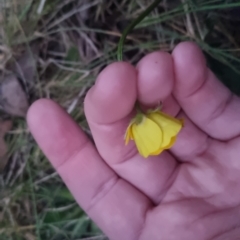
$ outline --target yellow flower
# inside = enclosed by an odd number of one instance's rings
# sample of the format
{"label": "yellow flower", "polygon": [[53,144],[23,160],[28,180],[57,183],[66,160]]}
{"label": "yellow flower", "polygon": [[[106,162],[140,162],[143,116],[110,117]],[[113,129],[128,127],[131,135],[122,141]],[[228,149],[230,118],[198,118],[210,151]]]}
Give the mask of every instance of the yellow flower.
{"label": "yellow flower", "polygon": [[146,114],[139,112],[136,116],[130,123],[127,129],[125,136],[125,144],[127,145],[130,140],[134,140],[136,144],[138,150],[141,155],[146,158],[151,155],[158,155],[164,150],[169,149],[175,144],[177,134],[178,134],[183,126],[183,121],[179,120],[168,115],[158,110],[150,111]]}

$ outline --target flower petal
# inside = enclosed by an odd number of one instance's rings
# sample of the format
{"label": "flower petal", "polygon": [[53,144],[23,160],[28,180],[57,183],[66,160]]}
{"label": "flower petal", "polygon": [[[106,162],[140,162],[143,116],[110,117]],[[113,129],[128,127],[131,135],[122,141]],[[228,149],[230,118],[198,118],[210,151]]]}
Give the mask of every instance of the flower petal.
{"label": "flower petal", "polygon": [[128,126],[126,131],[125,134],[124,138],[125,140],[125,145],[127,145],[131,139],[132,140],[133,140],[132,129],[133,124],[135,123],[136,119],[134,119],[136,118],[132,119]]}
{"label": "flower petal", "polygon": [[129,142],[131,138],[131,131],[132,125],[133,124],[129,125],[126,131],[124,139],[125,139],[125,144],[126,146]]}
{"label": "flower petal", "polygon": [[173,137],[172,137],[170,142],[166,147],[165,145],[164,149],[170,149],[175,143],[177,138],[175,137],[177,136]]}
{"label": "flower petal", "polygon": [[177,135],[183,126],[183,122],[162,112],[158,111],[160,112],[153,112],[148,114],[147,117],[148,117],[158,124],[159,128],[160,126],[163,132],[163,141],[161,147],[161,148],[166,149],[168,149],[172,147],[175,142],[176,138]]}
{"label": "flower petal", "polygon": [[153,152],[155,152],[161,147],[162,143],[163,136],[161,128],[153,121],[150,119],[144,116],[141,123],[137,124],[133,124],[132,129],[132,133],[133,139],[134,139],[139,152],[142,156],[147,157]]}
{"label": "flower petal", "polygon": [[165,149],[164,150],[161,146],[157,151],[151,153],[150,155],[155,156],[161,154]]}
{"label": "flower petal", "polygon": [[161,146],[156,152],[153,152],[149,155],[157,155],[161,154],[164,150],[170,149],[175,143],[176,141],[176,137],[173,137],[170,142],[169,145],[168,145],[164,147]]}

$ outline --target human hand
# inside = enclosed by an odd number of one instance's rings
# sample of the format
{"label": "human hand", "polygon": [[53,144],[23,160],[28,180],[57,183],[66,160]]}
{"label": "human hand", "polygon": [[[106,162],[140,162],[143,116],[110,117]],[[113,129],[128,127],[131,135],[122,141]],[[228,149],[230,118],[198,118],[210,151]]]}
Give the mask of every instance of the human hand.
{"label": "human hand", "polygon": [[[129,64],[121,62],[110,64],[99,76],[95,84],[87,94],[85,102],[85,111],[96,145],[96,149],[75,122],[56,104],[49,100],[40,100],[33,104],[28,113],[28,122],[32,133],[43,151],[57,170],[79,204],[86,212],[111,239],[118,240],[176,240],[239,239],[240,229],[240,99],[223,86],[206,66],[203,54],[195,44],[186,42],[178,45],[171,55],[167,53],[157,52],[148,55],[141,60],[136,69]],[[145,159],[139,155],[133,141],[128,145],[124,146],[124,134],[131,118],[134,105],[137,98],[143,105],[153,106],[163,100],[163,111],[185,119],[185,127],[181,130],[176,143],[170,151],[166,151],[159,155]]]}

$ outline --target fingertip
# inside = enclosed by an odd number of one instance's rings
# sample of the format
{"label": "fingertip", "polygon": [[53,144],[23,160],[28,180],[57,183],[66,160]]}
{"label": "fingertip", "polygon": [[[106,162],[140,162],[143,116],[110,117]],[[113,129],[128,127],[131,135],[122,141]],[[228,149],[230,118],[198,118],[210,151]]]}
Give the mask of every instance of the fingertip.
{"label": "fingertip", "polygon": [[202,53],[202,51],[199,46],[195,43],[190,41],[185,41],[187,42],[182,42],[177,45],[174,49],[172,54],[174,57],[181,56],[181,54],[184,58],[189,59],[190,55],[192,59],[197,60],[197,59],[204,64],[206,64],[205,58],[204,57]]}
{"label": "fingertip", "polygon": [[174,66],[175,78],[176,80],[174,88],[174,94],[177,96],[185,96],[190,95],[198,89],[203,84],[207,77],[207,71],[206,60],[201,50],[198,45],[192,42],[184,42],[177,45],[172,54],[173,58]]}
{"label": "fingertip", "polygon": [[57,168],[60,165],[87,142],[87,137],[79,127],[67,113],[63,108],[53,101],[48,99],[40,99],[32,104],[27,114],[27,121],[31,132],[34,138],[42,150],[49,159],[53,166]]}
{"label": "fingertip", "polygon": [[174,80],[173,63],[170,53],[157,51],[149,54],[140,60],[137,67],[138,71],[138,97],[140,101],[144,104],[148,105],[157,104],[161,101],[165,100],[172,92]]}
{"label": "fingertip", "polygon": [[137,78],[137,74],[136,70],[133,66],[128,63],[124,62],[116,62],[111,64],[102,71],[99,75],[94,86],[90,90],[87,94],[85,101],[85,112],[89,121],[93,120],[99,123],[109,123],[114,122],[123,118],[131,112],[136,100],[137,91],[136,88]]}
{"label": "fingertip", "polygon": [[49,99],[40,99],[36,101],[30,106],[30,107],[27,113],[27,117],[26,117],[28,125],[29,125],[30,129],[34,128],[35,125],[40,125],[38,124],[42,122],[42,117],[43,119],[45,115],[46,117],[46,111],[49,107],[52,108],[56,107],[57,105],[56,103]]}

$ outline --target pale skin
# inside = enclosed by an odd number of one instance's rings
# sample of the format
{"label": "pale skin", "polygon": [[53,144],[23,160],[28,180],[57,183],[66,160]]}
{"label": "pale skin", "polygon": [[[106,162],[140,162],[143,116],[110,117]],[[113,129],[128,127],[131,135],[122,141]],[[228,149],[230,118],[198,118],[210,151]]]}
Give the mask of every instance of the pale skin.
{"label": "pale skin", "polygon": [[[32,105],[28,113],[28,124],[33,135],[41,148],[58,172],[78,203],[106,234],[113,240],[174,240],[178,239],[191,240],[232,240],[239,239],[240,233],[240,98],[232,94],[214,75],[207,67],[204,57],[200,49],[193,43],[186,42],[178,45],[171,55],[163,52],[155,52],[146,56],[134,67],[127,63],[121,62],[113,63],[100,73],[95,84],[88,93],[85,100],[85,113],[93,135],[96,148],[74,121],[68,116],[66,112],[55,103],[45,99],[39,100]],[[132,110],[137,99],[144,106],[155,106],[162,101],[164,111],[174,116],[185,118],[185,126],[179,135],[176,143],[170,151],[166,151],[160,155],[145,159],[139,155],[133,141],[128,146],[124,145],[124,134],[132,115]]]}

